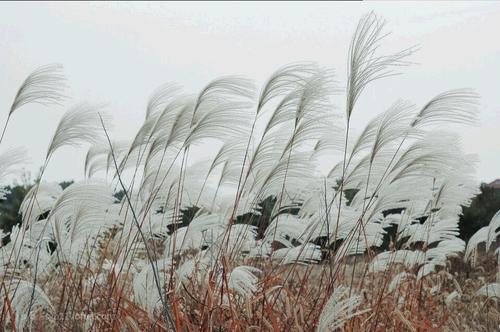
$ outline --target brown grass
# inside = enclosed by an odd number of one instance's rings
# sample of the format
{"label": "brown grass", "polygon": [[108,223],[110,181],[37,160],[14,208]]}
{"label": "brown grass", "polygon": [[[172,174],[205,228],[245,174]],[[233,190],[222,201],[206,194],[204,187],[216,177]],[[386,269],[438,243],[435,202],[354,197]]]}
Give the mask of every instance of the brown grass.
{"label": "brown grass", "polygon": [[[355,275],[352,279],[353,260],[346,261],[333,280],[329,275],[331,271],[327,264],[277,267],[270,265],[267,261],[255,259],[237,262],[257,266],[263,270],[259,291],[249,300],[225,290],[221,293],[218,285],[208,282],[185,284],[178,290],[168,292],[169,301],[177,329],[181,331],[314,331],[323,305],[328,298],[329,289],[342,284],[348,286],[353,279],[352,291],[363,296],[362,309],[368,311],[349,320],[344,327],[345,331],[497,331],[500,321],[499,305],[491,300],[476,296],[475,292],[485,283],[494,281],[497,269],[490,257],[485,257],[475,268],[467,267],[458,260],[451,261],[446,269],[420,281],[410,280],[401,283],[396,291],[388,292],[387,287],[392,277],[400,271],[397,267],[387,275],[365,273],[366,260],[357,259]],[[134,302],[130,278],[124,275],[117,278],[113,273],[109,273],[105,284],[86,285],[84,281],[89,275],[89,271],[74,268],[68,265],[61,268],[61,272],[41,282],[44,288],[51,290],[48,294],[54,306],[54,313],[42,312],[37,315],[32,326],[34,331],[86,331],[90,329],[97,331],[166,331],[168,326],[159,314],[151,316]],[[444,304],[447,295],[458,288],[462,293],[461,297],[455,300],[450,309]],[[2,321],[5,329],[14,331],[8,310],[3,310]],[[433,295],[430,288],[441,284],[440,290]],[[229,295],[230,301],[221,299]]]}

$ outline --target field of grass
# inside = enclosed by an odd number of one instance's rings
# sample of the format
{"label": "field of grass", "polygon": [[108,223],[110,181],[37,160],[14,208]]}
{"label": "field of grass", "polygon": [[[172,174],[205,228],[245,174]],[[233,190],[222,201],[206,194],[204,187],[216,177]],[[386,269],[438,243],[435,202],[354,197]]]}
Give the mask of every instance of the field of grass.
{"label": "field of grass", "polygon": [[[459,238],[459,215],[477,193],[479,184],[474,177],[474,157],[463,153],[458,134],[444,129],[477,124],[478,95],[468,88],[441,92],[422,106],[400,100],[370,121],[363,130],[355,132],[351,114],[361,112],[356,103],[371,83],[397,74],[410,63],[413,48],[382,55],[379,47],[386,38],[383,20],[371,12],[361,19],[354,33],[347,57],[348,79],[342,86],[331,70],[312,63],[294,63],[276,70],[260,88],[246,77],[228,76],[215,79],[198,92],[185,92],[173,82],[162,86],[150,98],[141,127],[128,141],[113,140],[112,121],[102,106],[84,103],[73,106],[63,115],[49,144],[39,178],[21,203],[22,222],[5,234],[0,253],[1,330],[15,331],[483,331],[500,329],[497,299],[500,289],[496,245],[500,213],[466,243]],[[0,141],[8,134],[9,120],[27,103],[48,105],[65,103],[65,78],[60,65],[49,65],[32,72],[21,85],[11,107]],[[44,173],[60,147],[90,145],[84,163],[85,179],[65,187],[44,180]],[[0,177],[16,171],[25,160],[22,149],[6,149],[0,156]],[[210,157],[199,158],[199,150]]]}

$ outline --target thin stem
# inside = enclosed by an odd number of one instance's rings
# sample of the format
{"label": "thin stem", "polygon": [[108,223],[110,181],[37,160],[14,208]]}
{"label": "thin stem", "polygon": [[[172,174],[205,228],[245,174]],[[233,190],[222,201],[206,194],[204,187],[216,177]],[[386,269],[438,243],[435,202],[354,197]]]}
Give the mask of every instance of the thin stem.
{"label": "thin stem", "polygon": [[2,132],[0,139],[0,145],[3,140],[7,127],[11,117],[11,113],[10,112],[7,118],[4,126]]}
{"label": "thin stem", "polygon": [[98,113],[102,126],[110,147],[113,160],[117,174],[118,179],[126,198],[127,202],[132,213],[133,219],[138,229],[138,231],[144,243],[145,248],[147,256],[152,268],[155,282],[163,308],[162,312],[166,320],[169,324],[171,329],[175,330],[175,324],[169,312],[168,305],[165,300],[162,294],[161,287],[158,275],[158,272],[155,267],[153,256],[147,243],[147,241],[142,231],[136,215],[136,213],[132,205],[129,195],[123,182],[120,173],[111,142],[103,120],[101,115],[102,114]]}

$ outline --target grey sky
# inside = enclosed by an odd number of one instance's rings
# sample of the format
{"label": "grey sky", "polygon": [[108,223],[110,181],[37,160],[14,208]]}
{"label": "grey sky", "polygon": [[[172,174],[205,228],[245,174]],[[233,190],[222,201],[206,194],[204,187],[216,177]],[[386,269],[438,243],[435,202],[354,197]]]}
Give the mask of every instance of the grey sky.
{"label": "grey sky", "polygon": [[[372,9],[387,20],[387,30],[393,31],[384,44],[388,50],[397,50],[417,44],[421,49],[410,59],[418,64],[405,69],[403,75],[376,83],[364,94],[354,115],[354,127],[361,128],[369,118],[382,111],[399,98],[408,99],[420,106],[438,93],[455,88],[472,87],[481,95],[481,124],[478,128],[460,129],[466,152],[478,154],[480,161],[477,168],[478,180],[489,181],[500,176],[500,43],[500,4],[492,2],[478,3],[412,3],[408,2],[360,3],[309,3],[6,3],[0,4],[0,99],[3,110],[0,116],[0,124],[4,122],[16,90],[27,74],[40,65],[57,62],[65,66],[73,99],[67,105],[84,100],[109,103],[108,111],[114,116],[115,138],[129,138],[138,128],[144,117],[148,97],[155,88],[165,82],[175,81],[183,85],[187,91],[196,91],[213,78],[228,74],[245,74],[260,83],[275,69],[292,61],[311,60],[336,70],[338,82],[345,82],[346,57],[349,40],[359,18]],[[65,108],[33,106],[23,107],[14,115],[0,151],[16,146],[27,146],[32,162],[27,168],[33,171],[42,164],[50,138]],[[70,147],[59,150],[51,161],[45,176],[48,180],[82,179],[85,149],[76,150]],[[342,106],[344,99],[340,96],[336,104]]]}

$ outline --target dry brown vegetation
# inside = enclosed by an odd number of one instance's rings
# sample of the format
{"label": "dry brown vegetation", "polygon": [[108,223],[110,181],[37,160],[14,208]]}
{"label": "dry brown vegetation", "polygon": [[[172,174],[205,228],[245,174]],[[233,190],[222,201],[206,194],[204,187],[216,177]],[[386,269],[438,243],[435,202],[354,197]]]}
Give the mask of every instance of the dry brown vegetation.
{"label": "dry brown vegetation", "polygon": [[[114,141],[101,105],[79,104],[64,113],[50,142],[40,176],[21,204],[22,223],[11,230],[7,242],[0,249],[0,295],[3,299],[0,327],[6,330],[61,331],[439,331],[491,331],[498,328],[498,268],[494,252],[477,260],[480,245],[493,252],[500,222],[500,212],[466,244],[459,236],[458,216],[479,189],[474,177],[474,157],[463,153],[456,134],[443,132],[443,124],[468,125],[477,123],[478,95],[468,88],[442,92],[420,107],[401,100],[370,121],[357,137],[351,130],[353,113],[358,111],[357,101],[372,82],[398,74],[415,48],[380,55],[384,21],[371,12],[360,20],[349,47],[346,92],[342,97],[330,70],[311,63],[292,64],[276,70],[259,90],[250,79],[232,75],[213,80],[196,94],[181,94],[175,83],[162,86],[151,96],[143,125],[129,142]],[[26,103],[54,104],[63,101],[60,66],[46,66],[32,73],[22,84],[7,119]],[[86,179],[64,188],[43,181],[43,174],[61,146],[77,146],[90,143],[84,166]],[[0,176],[22,161],[22,153],[11,151],[0,155]],[[196,147],[218,146],[207,160],[194,160]],[[322,158],[331,158],[325,170],[319,168]],[[338,112],[337,99],[345,100],[345,110]]]}

